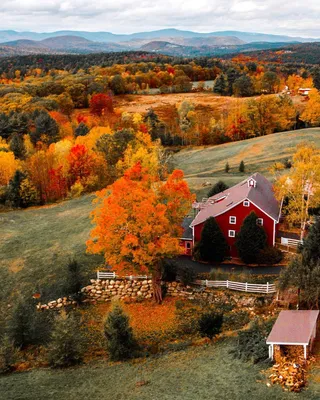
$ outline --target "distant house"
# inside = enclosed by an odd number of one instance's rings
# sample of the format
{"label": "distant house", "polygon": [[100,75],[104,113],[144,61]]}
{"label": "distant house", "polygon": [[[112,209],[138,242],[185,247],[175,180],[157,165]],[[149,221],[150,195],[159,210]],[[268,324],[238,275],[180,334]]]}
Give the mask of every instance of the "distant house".
{"label": "distant house", "polygon": [[298,91],[299,94],[303,96],[308,96],[309,94],[312,89],[310,88],[299,88]]}
{"label": "distant house", "polygon": [[[226,239],[229,246],[229,255],[233,257],[237,257],[237,250],[235,244],[237,232],[238,234],[245,218],[253,211],[257,214],[257,223],[264,228],[267,235],[267,241],[269,246],[274,246],[276,238],[281,210],[281,206],[274,196],[272,185],[265,177],[258,173],[256,173],[238,184],[230,188],[199,203],[195,203],[194,207],[197,213],[194,219],[190,223],[190,219],[184,221],[185,229],[184,238],[181,238],[181,242],[185,249],[186,254],[191,253],[190,246],[192,246],[201,239],[201,234],[205,221],[210,217],[214,217],[221,229]],[[186,229],[188,222],[190,229]]]}
{"label": "distant house", "polygon": [[303,347],[305,360],[307,358],[308,354],[312,349],[313,344],[317,334],[317,325],[319,314],[319,310],[286,310],[281,311],[265,343],[269,346],[269,358],[272,359],[281,354],[281,346],[296,346]]}

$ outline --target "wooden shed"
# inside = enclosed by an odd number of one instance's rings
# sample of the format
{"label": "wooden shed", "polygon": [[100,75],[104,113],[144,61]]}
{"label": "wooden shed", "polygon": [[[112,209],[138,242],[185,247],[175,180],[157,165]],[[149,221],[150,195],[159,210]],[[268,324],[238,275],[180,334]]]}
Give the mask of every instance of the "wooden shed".
{"label": "wooden shed", "polygon": [[274,359],[274,350],[275,346],[303,346],[305,360],[307,357],[308,351],[311,351],[313,343],[317,333],[317,323],[319,315],[319,310],[285,310],[280,312],[280,313],[268,337],[266,342],[269,346],[269,358]]}

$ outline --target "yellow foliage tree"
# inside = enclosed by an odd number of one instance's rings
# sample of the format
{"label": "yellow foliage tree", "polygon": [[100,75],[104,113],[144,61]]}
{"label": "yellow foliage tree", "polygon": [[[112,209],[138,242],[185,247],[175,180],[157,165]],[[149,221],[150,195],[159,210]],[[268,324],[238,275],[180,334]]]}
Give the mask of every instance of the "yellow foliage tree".
{"label": "yellow foliage tree", "polygon": [[320,151],[312,144],[300,144],[293,158],[293,165],[289,173],[278,177],[274,187],[276,196],[280,202],[285,198],[287,199],[284,209],[287,221],[293,225],[299,225],[302,239],[305,231],[306,224],[309,218],[309,208],[319,206],[320,202]]}
{"label": "yellow foliage tree", "polygon": [[307,122],[311,125],[315,126],[319,126],[320,124],[320,94],[318,90],[316,89],[312,89],[309,94],[309,101],[308,101],[305,109],[301,115],[301,119]]}
{"label": "yellow foliage tree", "polygon": [[13,152],[4,151],[0,151],[0,186],[3,185],[3,186],[7,185],[13,176],[16,171],[19,167],[19,161],[15,159],[14,154]]}

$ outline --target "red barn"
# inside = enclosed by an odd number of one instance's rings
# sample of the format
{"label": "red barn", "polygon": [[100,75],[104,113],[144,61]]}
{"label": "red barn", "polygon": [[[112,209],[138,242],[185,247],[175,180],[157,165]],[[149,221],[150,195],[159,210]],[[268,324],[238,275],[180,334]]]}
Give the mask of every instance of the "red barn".
{"label": "red barn", "polygon": [[[201,203],[197,203],[198,213],[189,226],[192,230],[192,244],[201,240],[201,234],[205,221],[210,217],[214,217],[221,229],[229,245],[231,257],[237,257],[237,250],[235,244],[236,235],[239,231],[245,218],[253,211],[257,214],[257,224],[261,225],[265,229],[269,246],[274,246],[281,210],[281,206],[274,196],[272,185],[265,177],[256,172],[254,175],[234,186],[216,195]],[[190,242],[189,238],[183,238],[185,241],[185,246],[190,246]]]}

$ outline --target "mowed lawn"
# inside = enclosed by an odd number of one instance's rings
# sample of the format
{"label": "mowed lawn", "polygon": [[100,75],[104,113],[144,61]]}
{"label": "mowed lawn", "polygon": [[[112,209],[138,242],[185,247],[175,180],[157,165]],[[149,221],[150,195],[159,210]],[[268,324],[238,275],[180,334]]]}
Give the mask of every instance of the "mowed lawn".
{"label": "mowed lawn", "polygon": [[[196,192],[199,198],[208,192],[210,186],[204,188],[203,183],[215,184],[220,179],[224,181],[229,185],[236,184],[250,174],[257,172],[263,173],[266,177],[271,178],[269,169],[272,164],[277,161],[283,161],[292,157],[296,150],[296,146],[302,142],[313,142],[320,147],[320,128],[310,128],[301,130],[278,133],[270,135],[227,144],[207,147],[196,147],[183,150],[173,156],[173,160],[174,166],[183,170],[187,180],[192,190]],[[238,171],[239,165],[242,160],[245,162],[246,170],[243,174]],[[228,161],[231,168],[229,173],[225,173],[225,166]]]}
{"label": "mowed lawn", "polygon": [[57,295],[63,294],[63,282],[66,275],[66,269],[69,259],[74,258],[83,266],[83,272],[86,277],[94,277],[94,271],[103,261],[102,257],[86,254],[86,241],[92,228],[89,216],[93,207],[92,202],[93,196],[87,196],[53,205],[30,209],[13,211],[0,214],[0,266],[1,290],[16,288],[21,291],[28,289],[39,291],[44,294]]}
{"label": "mowed lawn", "polygon": [[268,387],[265,375],[260,374],[260,367],[234,359],[230,352],[234,345],[227,340],[208,347],[194,347],[181,351],[131,362],[111,364],[100,362],[76,368],[59,371],[45,369],[13,374],[0,377],[0,388],[1,398],[8,400],[33,400],[37,399],[64,400],[106,399],[111,400],[151,400],[155,399],[170,400],[231,400],[289,400],[293,399],[306,400],[315,400],[320,398],[320,386],[316,381],[316,375],[311,379],[308,389],[299,394],[285,392],[278,386]]}

